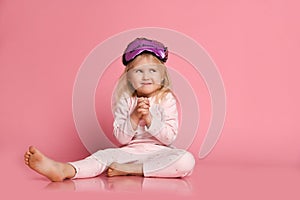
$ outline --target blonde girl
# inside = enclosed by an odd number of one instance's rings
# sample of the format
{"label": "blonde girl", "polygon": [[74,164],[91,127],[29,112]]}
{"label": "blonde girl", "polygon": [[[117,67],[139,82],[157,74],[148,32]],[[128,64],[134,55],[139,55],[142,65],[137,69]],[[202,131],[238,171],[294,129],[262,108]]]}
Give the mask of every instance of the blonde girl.
{"label": "blonde girl", "polygon": [[125,50],[122,59],[125,69],[118,82],[114,95],[113,109],[114,117],[114,135],[121,145],[119,148],[110,148],[97,151],[85,159],[73,162],[64,163],[53,160],[41,153],[37,148],[30,146],[28,150],[25,154],[25,164],[35,171],[53,181],[62,181],[66,179],[85,178],[98,176],[104,172],[109,176],[134,175],[148,177],[166,177],[173,178],[189,176],[192,173],[195,163],[193,155],[187,151],[182,149],[176,149],[172,145],[178,133],[178,116],[176,99],[170,88],[170,80],[165,63],[168,57],[168,49],[161,43],[157,41],[144,38],[137,38],[130,43]]}

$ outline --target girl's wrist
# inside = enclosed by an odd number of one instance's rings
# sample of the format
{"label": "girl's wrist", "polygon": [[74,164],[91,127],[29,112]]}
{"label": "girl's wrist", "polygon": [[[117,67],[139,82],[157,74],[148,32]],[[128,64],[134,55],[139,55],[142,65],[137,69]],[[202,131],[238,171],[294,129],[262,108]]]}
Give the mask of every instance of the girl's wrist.
{"label": "girl's wrist", "polygon": [[149,128],[151,125],[152,118],[150,114],[149,116],[145,118],[145,120],[147,128]]}
{"label": "girl's wrist", "polygon": [[136,130],[136,129],[138,125],[139,119],[135,114],[131,114],[130,117],[131,124],[133,129]]}

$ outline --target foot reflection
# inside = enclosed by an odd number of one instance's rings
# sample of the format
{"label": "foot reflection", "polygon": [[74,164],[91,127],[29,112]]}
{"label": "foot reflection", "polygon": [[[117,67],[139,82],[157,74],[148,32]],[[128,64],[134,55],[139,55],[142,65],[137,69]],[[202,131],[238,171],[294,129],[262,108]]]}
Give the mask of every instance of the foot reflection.
{"label": "foot reflection", "polygon": [[84,191],[94,191],[98,190],[115,191],[131,191],[135,192],[140,191],[154,191],[175,192],[182,193],[191,192],[192,188],[188,179],[188,178],[179,179],[169,178],[147,178],[135,176],[122,176],[108,177],[104,175],[98,177],[85,179],[67,180],[63,182],[52,182],[47,185],[44,189],[53,190],[61,190]]}

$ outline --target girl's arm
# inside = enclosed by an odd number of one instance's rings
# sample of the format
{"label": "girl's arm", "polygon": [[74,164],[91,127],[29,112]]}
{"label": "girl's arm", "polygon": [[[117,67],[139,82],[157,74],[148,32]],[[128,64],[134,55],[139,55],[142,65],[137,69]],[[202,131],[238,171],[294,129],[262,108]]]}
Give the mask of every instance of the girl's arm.
{"label": "girl's arm", "polygon": [[149,133],[162,143],[166,145],[170,145],[176,138],[178,131],[178,113],[177,109],[176,100],[174,96],[170,93],[165,97],[164,101],[157,105],[156,109],[150,109],[151,114],[152,118],[151,125],[147,128],[146,128]]}
{"label": "girl's arm", "polygon": [[128,102],[129,100],[129,98],[122,98],[118,103],[114,111],[114,125],[113,123],[114,131],[114,135],[115,137],[118,141],[120,143],[123,145],[127,144],[131,141],[135,134],[135,132],[132,126],[130,118],[130,113],[129,111],[130,107]]}

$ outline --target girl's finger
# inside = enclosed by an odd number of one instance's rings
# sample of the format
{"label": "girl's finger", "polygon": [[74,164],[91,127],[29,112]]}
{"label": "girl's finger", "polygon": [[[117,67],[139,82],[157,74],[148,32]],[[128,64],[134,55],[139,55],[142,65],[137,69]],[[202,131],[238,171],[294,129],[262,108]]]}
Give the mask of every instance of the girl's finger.
{"label": "girl's finger", "polygon": [[144,104],[144,105],[139,106],[139,108],[148,109],[149,109],[149,106]]}
{"label": "girl's finger", "polygon": [[148,111],[144,111],[140,113],[145,116],[149,114],[149,112]]}
{"label": "girl's finger", "polygon": [[145,107],[149,108],[149,105],[144,102],[142,102],[138,104],[138,107],[140,107],[147,108]]}
{"label": "girl's finger", "polygon": [[149,104],[149,99],[148,98],[144,98],[144,103]]}
{"label": "girl's finger", "polygon": [[139,103],[144,102],[144,98],[142,97],[141,97],[137,99],[137,103]]}
{"label": "girl's finger", "polygon": [[139,108],[137,109],[138,113],[149,113],[149,109]]}

